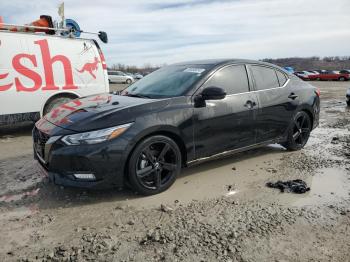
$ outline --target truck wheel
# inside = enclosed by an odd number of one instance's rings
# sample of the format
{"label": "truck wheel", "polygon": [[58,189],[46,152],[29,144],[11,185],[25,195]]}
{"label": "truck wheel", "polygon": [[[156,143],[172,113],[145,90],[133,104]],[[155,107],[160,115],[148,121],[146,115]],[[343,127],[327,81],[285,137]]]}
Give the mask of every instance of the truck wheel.
{"label": "truck wheel", "polygon": [[345,81],[345,77],[339,77],[339,79],[337,80],[341,81]]}
{"label": "truck wheel", "polygon": [[316,79],[316,81],[320,81],[321,80],[318,76]]}
{"label": "truck wheel", "polygon": [[131,79],[127,79],[126,82],[127,84],[131,84],[132,80]]}
{"label": "truck wheel", "polygon": [[69,102],[76,98],[65,96],[61,96],[59,97],[53,98],[52,100],[48,101],[48,102],[45,106],[43,113],[43,115],[45,115],[51,111],[53,109],[61,105]]}

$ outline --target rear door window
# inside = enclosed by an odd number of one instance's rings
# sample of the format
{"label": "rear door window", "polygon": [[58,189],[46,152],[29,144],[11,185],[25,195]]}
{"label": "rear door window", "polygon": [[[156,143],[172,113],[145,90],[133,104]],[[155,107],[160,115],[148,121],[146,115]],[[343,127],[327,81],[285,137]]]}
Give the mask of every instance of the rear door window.
{"label": "rear door window", "polygon": [[253,75],[256,85],[257,90],[264,90],[279,87],[279,83],[274,69],[266,67],[253,65],[251,66]]}
{"label": "rear door window", "polygon": [[232,65],[234,66],[229,66],[222,69],[218,71],[204,84],[204,88],[209,87],[218,87],[222,88],[226,91],[227,95],[248,92],[249,90],[249,86],[247,74],[246,70],[244,65]]}
{"label": "rear door window", "polygon": [[287,79],[286,75],[280,71],[278,70],[276,70],[277,77],[279,82],[279,86],[282,86],[286,83]]}

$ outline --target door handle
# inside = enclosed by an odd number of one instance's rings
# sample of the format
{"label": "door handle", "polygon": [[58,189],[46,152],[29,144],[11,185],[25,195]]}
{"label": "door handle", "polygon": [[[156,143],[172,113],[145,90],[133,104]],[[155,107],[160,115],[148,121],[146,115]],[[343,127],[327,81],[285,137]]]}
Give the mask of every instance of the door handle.
{"label": "door handle", "polygon": [[243,105],[249,109],[251,109],[256,106],[256,103],[253,101],[250,100],[246,101],[247,102]]}
{"label": "door handle", "polygon": [[288,97],[288,98],[293,100],[297,98],[299,96],[293,93],[291,93]]}

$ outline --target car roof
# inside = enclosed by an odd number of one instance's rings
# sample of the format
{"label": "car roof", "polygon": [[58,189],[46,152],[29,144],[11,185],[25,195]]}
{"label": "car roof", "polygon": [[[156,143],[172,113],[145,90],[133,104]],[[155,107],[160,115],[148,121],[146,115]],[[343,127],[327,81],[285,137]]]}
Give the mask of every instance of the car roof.
{"label": "car roof", "polygon": [[256,60],[242,59],[208,59],[204,60],[197,60],[184,62],[173,64],[176,65],[212,65],[213,68],[217,66],[234,63],[241,63],[254,64],[258,64],[270,66],[277,68],[286,73],[288,73],[287,71],[282,68],[276,65],[269,63]]}

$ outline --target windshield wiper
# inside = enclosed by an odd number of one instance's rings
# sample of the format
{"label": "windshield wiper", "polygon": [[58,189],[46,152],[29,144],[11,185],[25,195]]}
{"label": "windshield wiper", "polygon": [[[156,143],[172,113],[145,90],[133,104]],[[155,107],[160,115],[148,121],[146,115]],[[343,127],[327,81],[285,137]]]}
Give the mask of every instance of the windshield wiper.
{"label": "windshield wiper", "polygon": [[132,94],[128,93],[130,94],[125,95],[131,97],[146,98],[151,99],[151,97],[146,95],[136,94]]}

